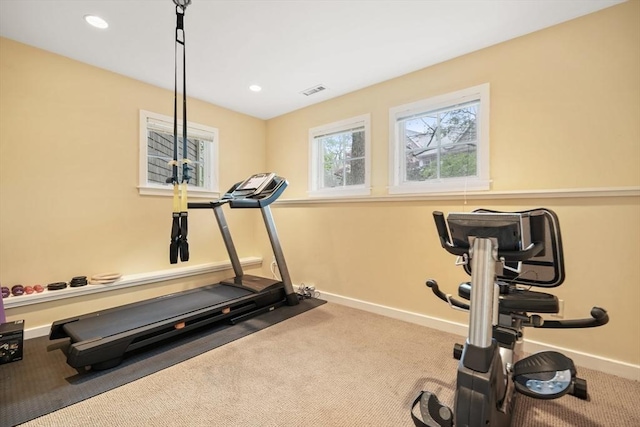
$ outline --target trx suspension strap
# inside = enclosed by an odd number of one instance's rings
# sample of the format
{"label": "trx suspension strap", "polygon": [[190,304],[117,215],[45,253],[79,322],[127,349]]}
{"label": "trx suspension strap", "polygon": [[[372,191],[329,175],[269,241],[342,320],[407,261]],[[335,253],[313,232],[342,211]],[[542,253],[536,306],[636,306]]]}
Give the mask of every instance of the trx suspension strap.
{"label": "trx suspension strap", "polygon": [[[192,0],[172,0],[176,5],[175,55],[174,60],[175,64],[174,85],[174,147],[173,160],[168,163],[172,166],[172,175],[166,181],[173,184],[173,203],[172,224],[170,248],[170,264],[178,263],[178,255],[182,262],[189,260],[189,249],[187,240],[188,230],[187,188],[190,178],[189,171],[187,127],[186,73],[186,58],[184,24],[184,15],[187,7]],[[178,180],[178,146],[177,103],[178,67],[177,63],[178,57],[178,45],[182,45],[183,57],[183,115],[182,136],[183,140],[182,151],[182,180]]]}

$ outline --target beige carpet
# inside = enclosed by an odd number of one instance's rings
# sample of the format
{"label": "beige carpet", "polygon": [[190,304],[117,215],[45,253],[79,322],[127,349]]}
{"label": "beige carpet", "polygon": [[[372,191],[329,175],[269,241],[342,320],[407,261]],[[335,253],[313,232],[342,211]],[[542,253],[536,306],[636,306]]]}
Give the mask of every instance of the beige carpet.
{"label": "beige carpet", "polygon": [[[457,362],[451,355],[456,336],[408,323],[329,303],[291,319],[134,382],[27,423],[22,426],[257,426],[413,426],[408,409],[421,389],[434,390],[445,403],[452,404]],[[519,396],[512,426],[640,426],[640,383],[578,367],[579,374],[589,382],[591,403],[569,396],[550,402]]]}

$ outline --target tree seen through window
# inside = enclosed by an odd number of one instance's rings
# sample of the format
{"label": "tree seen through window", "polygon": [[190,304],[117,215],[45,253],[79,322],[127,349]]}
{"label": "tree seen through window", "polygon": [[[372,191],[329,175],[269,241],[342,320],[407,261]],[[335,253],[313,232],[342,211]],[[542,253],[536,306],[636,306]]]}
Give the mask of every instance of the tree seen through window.
{"label": "tree seen through window", "polygon": [[322,178],[323,188],[330,188],[354,185],[361,185],[365,183],[365,133],[363,128],[318,137],[319,147],[322,153],[323,163]]}
{"label": "tree seen through window", "polygon": [[405,141],[405,181],[424,181],[436,179],[475,176],[477,175],[477,146],[478,142],[477,127],[477,118],[479,102],[473,102],[466,105],[445,110],[429,112],[419,116],[405,119],[401,123],[401,128]]}

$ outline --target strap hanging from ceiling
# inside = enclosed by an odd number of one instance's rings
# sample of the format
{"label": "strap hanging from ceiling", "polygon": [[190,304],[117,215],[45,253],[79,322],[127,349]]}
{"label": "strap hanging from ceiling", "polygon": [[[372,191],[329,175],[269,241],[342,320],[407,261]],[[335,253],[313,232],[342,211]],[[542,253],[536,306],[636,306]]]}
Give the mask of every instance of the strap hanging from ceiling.
{"label": "strap hanging from ceiling", "polygon": [[[174,126],[173,130],[174,144],[173,160],[168,163],[172,166],[172,176],[167,179],[167,183],[173,183],[173,205],[170,250],[170,264],[178,263],[178,258],[184,262],[189,261],[189,248],[187,239],[188,229],[187,187],[190,179],[188,153],[187,122],[186,68],[186,57],[184,23],[184,16],[187,6],[191,4],[191,0],[173,0],[176,8],[175,52],[174,57],[175,72],[174,77]],[[182,76],[183,88],[182,97],[183,103],[182,120],[182,160],[178,162],[178,119],[177,115],[178,59],[178,49],[181,45],[183,54],[182,63]],[[178,176],[179,170],[179,164],[182,164],[182,176],[180,181]]]}

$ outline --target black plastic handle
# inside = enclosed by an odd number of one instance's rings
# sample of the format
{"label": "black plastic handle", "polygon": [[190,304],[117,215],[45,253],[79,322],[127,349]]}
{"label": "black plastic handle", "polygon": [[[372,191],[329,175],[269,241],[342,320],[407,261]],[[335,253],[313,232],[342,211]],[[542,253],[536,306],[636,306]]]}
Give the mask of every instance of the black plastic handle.
{"label": "black plastic handle", "polygon": [[206,202],[189,202],[188,205],[188,209],[211,209],[213,208],[230,202],[230,199],[226,199],[225,198],[214,201]]}
{"label": "black plastic handle", "polygon": [[455,299],[456,298],[449,297],[440,290],[436,280],[432,279],[428,279],[426,282],[426,286],[432,289],[433,293],[439,298],[444,301],[460,309],[469,310],[469,305],[460,301]]}
{"label": "black plastic handle", "polygon": [[434,221],[435,221],[438,234],[442,247],[448,250],[448,247],[452,247],[449,241],[449,235],[448,230],[446,225],[446,221],[442,212],[438,211],[433,212]]}
{"label": "black plastic handle", "polygon": [[556,329],[565,328],[587,328],[603,326],[609,322],[609,317],[607,313],[603,308],[597,307],[593,307],[590,313],[592,317],[591,319],[583,319],[567,320],[553,321],[545,320],[543,324],[538,328],[552,328]]}

